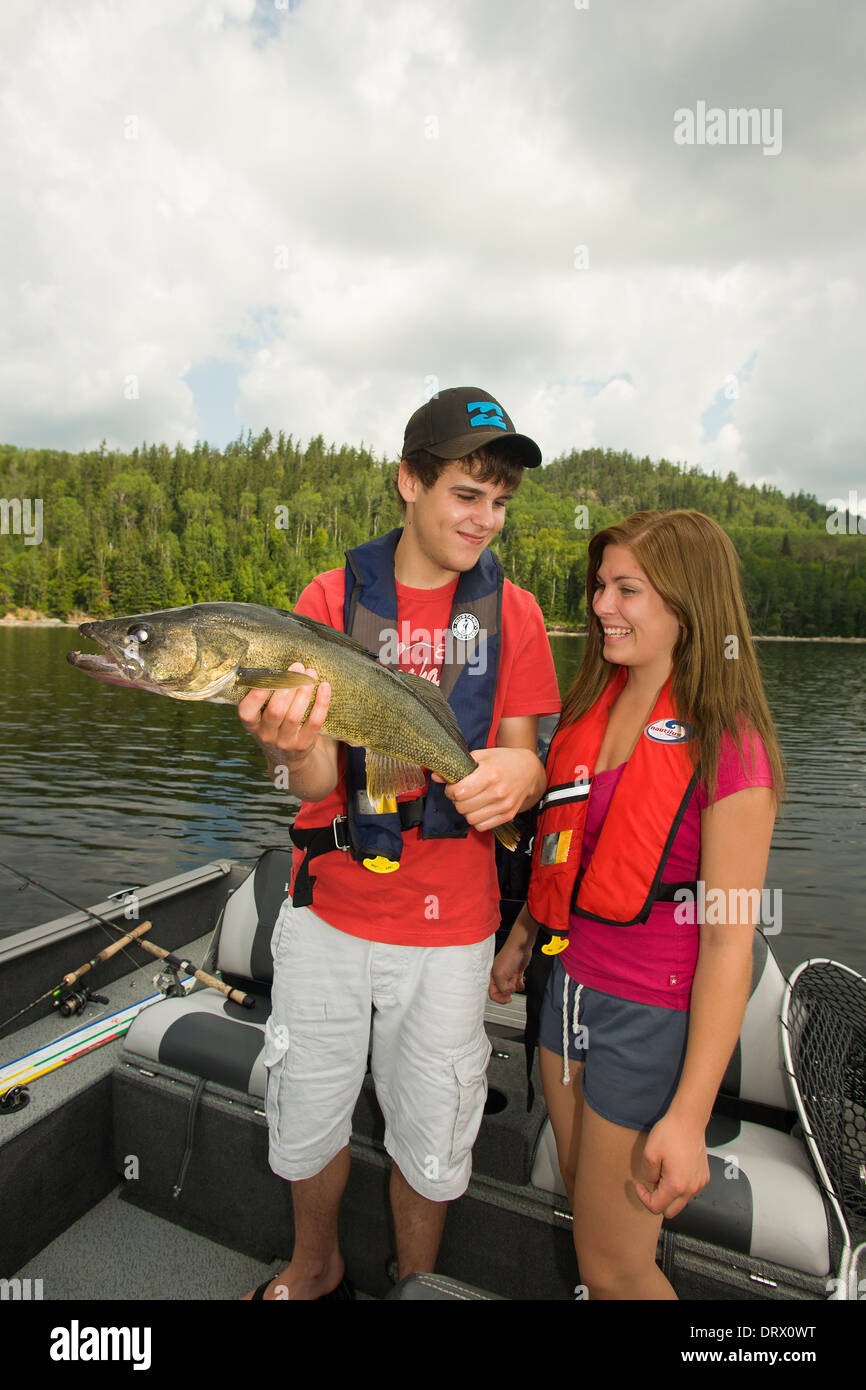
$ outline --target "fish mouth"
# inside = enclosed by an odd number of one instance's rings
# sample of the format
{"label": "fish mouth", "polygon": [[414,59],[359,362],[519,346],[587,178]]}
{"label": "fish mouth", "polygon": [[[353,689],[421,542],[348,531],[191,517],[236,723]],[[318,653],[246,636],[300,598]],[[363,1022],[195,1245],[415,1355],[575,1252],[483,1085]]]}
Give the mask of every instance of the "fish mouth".
{"label": "fish mouth", "polygon": [[140,683],[147,673],[141,659],[131,651],[124,649],[118,650],[115,643],[98,631],[96,623],[84,623],[79,626],[80,635],[96,643],[104,649],[103,653],[98,654],[75,651],[67,653],[69,663],[96,679],[111,683],[123,685],[133,683]]}
{"label": "fish mouth", "polygon": [[143,673],[141,663],[130,660],[121,661],[112,656],[72,651],[67,653],[67,660],[70,664],[96,679],[108,683],[123,685],[139,682]]}
{"label": "fish mouth", "polygon": [[[182,677],[157,681],[142,662],[125,651],[119,655],[112,647],[107,655],[73,651],[67,653],[67,662],[100,682],[168,695],[180,700],[199,701],[215,699],[234,683],[237,673],[237,664],[211,679],[199,689],[186,689],[186,680]],[[84,633],[96,641],[103,640],[98,635]]]}

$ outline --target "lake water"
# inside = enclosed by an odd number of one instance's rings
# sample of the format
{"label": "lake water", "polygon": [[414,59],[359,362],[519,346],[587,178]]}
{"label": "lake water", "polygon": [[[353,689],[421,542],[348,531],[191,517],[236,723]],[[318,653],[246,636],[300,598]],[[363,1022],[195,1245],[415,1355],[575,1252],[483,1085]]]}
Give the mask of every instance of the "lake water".
{"label": "lake water", "polygon": [[[74,628],[0,627],[0,858],[85,906],[103,899],[109,892],[147,883],[221,857],[255,860],[266,846],[286,846],[293,803],[269,783],[258,748],[240,726],[235,707],[176,701],[96,683],[67,664],[64,654],[82,643]],[[866,644],[760,642],[756,645],[769,701],[787,762],[788,788],[784,817],[777,822],[765,886],[782,891],[782,927],[772,945],[785,971],[810,955],[829,955],[866,974],[866,916],[863,891],[866,848]],[[0,870],[0,934],[7,934],[63,914],[62,904]],[[554,637],[551,642],[563,692],[577,672],[584,646],[582,638]]]}

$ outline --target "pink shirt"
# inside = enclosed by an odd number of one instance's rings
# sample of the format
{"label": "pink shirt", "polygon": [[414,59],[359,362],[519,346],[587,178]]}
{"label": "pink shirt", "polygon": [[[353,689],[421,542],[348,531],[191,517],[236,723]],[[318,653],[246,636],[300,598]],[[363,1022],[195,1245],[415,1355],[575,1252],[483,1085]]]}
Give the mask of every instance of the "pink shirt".
{"label": "pink shirt", "polygon": [[[655,903],[647,922],[625,927],[602,924],[572,913],[569,920],[569,944],[560,957],[567,974],[587,987],[630,1000],[682,1011],[688,1010],[699,942],[698,922],[676,922],[674,913],[685,916],[681,903]],[[770,767],[763,741],[753,730],[751,743],[744,737],[745,772],[734,741],[727,732],[722,735],[715,802],[750,786],[773,786]],[[701,778],[687,808],[661,878],[666,882],[698,880],[699,873],[702,811],[708,804],[706,783]],[[610,802],[626,763],[595,775],[588,809],[582,846],[581,869],[585,871],[596,845]],[[755,753],[755,770],[751,772],[751,748]]]}

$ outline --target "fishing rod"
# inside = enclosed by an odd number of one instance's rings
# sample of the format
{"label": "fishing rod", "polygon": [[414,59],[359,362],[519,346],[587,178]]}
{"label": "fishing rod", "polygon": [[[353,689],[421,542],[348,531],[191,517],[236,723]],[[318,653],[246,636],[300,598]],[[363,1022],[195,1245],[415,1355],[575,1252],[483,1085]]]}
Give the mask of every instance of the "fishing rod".
{"label": "fishing rod", "polygon": [[[161,992],[99,1017],[93,1022],[62,1036],[0,1068],[0,1115],[14,1114],[29,1103],[30,1097],[28,1086],[31,1082],[63,1066],[124,1035],[135,1017],[143,1009],[165,997]],[[184,982],[183,991],[193,983],[191,979]],[[91,996],[95,999],[105,999],[105,996]]]}
{"label": "fishing rod", "polygon": [[[151,923],[146,921],[79,967],[63,977],[59,985],[51,988],[23,1009],[0,1024],[0,1029],[14,1021],[32,1008],[50,997],[61,996],[64,989],[71,990],[80,978],[99,963],[107,960],[151,929]],[[65,1016],[77,1012],[91,1000],[107,1001],[85,989],[82,995],[74,993],[66,997],[70,1002],[66,1003],[63,998],[58,998],[57,1003],[60,1012]]]}
{"label": "fishing rod", "polygon": [[[175,972],[182,971],[204,984],[216,990],[243,1007],[253,1009],[256,998],[231,987],[213,976],[194,967],[190,961],[180,959],[154,943],[143,939],[143,932],[151,926],[147,922],[134,931],[128,933],[116,923],[89,908],[85,908],[29,876],[0,861],[0,866],[17,877],[47,893],[112,930],[124,932],[123,939],[114,943],[108,950],[110,954],[125,948],[127,941],[134,937],[142,948],[163,962]],[[108,957],[104,953],[100,953],[69,976],[65,976],[60,985],[52,988],[16,1014],[0,1023],[0,1030],[42,1001],[65,987],[70,978],[75,981],[98,961]]]}

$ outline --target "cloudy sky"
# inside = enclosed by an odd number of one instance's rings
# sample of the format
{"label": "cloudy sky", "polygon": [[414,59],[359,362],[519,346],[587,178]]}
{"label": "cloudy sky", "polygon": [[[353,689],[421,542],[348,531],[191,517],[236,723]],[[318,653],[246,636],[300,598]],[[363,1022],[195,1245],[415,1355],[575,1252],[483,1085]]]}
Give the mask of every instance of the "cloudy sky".
{"label": "cloudy sky", "polygon": [[[864,8],[858,0],[577,0],[42,0],[4,0],[0,9],[0,336],[0,440],[26,446],[130,448],[145,441],[224,444],[248,428],[360,444],[394,458],[407,416],[438,387],[473,384],[493,393],[549,460],[572,447],[622,448],[829,498],[866,497],[864,351]],[[739,108],[756,111],[754,123],[728,117]]]}

